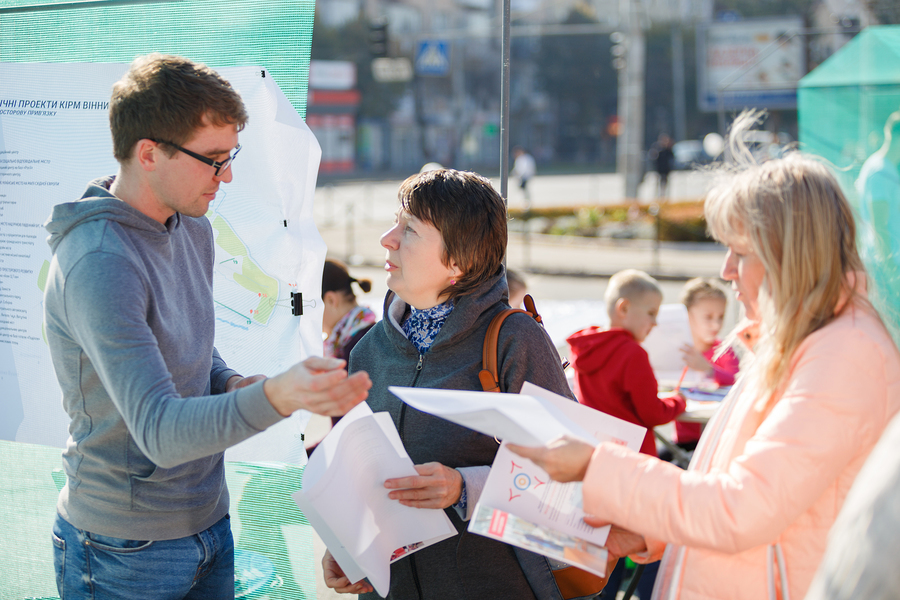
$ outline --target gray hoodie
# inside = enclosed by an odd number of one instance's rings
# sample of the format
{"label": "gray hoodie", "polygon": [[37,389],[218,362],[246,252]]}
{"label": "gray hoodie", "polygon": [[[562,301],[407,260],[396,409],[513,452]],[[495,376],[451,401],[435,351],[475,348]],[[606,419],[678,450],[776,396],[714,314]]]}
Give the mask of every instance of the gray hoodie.
{"label": "gray hoodie", "polygon": [[163,226],[110,194],[111,177],[93,181],[79,201],[55,206],[46,226],[53,254],[44,299],[46,333],[65,408],[71,418],[68,443],[63,455],[67,481],[57,502],[60,515],[77,528],[112,537],[146,540],[174,539],[203,531],[228,512],[229,499],[224,477],[223,451],[282,419],[267,400],[260,383],[225,394],[225,382],[236,373],[228,368],[214,348],[214,306],[212,292],[214,252],[211,226],[206,218],[192,218],[176,213]]}

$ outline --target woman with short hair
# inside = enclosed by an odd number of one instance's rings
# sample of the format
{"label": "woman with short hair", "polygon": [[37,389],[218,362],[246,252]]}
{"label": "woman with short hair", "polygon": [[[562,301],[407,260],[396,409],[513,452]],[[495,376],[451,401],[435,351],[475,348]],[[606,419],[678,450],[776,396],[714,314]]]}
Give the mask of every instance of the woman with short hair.
{"label": "woman with short hair", "polygon": [[[559,597],[547,559],[465,530],[498,448],[497,440],[409,407],[388,391],[390,385],[479,391],[483,344],[489,324],[496,315],[509,308],[507,284],[503,262],[507,241],[507,213],[504,201],[485,178],[473,173],[442,169],[421,173],[406,180],[399,189],[400,206],[394,226],[381,237],[386,250],[387,292],[383,319],[358,343],[351,354],[349,371],[366,370],[374,380],[368,401],[373,411],[389,411],[419,476],[387,480],[390,497],[408,506],[444,510],[460,533],[392,563],[390,599],[457,600],[463,598],[522,599]],[[518,393],[525,380],[571,398],[558,354],[544,329],[527,314],[514,314],[505,320],[498,339],[498,373],[502,391]],[[351,584],[328,553],[323,560],[326,584],[340,592],[363,593],[368,599],[377,597],[366,582]]]}

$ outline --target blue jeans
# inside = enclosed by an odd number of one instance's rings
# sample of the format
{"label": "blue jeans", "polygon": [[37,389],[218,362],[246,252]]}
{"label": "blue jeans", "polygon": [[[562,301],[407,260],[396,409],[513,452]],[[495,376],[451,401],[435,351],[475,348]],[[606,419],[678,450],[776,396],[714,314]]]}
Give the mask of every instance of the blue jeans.
{"label": "blue jeans", "polygon": [[131,600],[136,598],[155,600],[217,600],[234,598],[234,544],[228,514],[208,529],[192,536],[172,540],[156,541],[128,540],[104,536],[77,529],[57,514],[53,529],[54,559],[57,585],[61,600]]}

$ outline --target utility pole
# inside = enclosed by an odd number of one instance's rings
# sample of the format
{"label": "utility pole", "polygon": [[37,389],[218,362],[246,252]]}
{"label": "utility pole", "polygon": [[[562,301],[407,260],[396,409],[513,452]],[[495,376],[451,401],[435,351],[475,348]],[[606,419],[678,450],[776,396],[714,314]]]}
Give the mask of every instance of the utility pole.
{"label": "utility pole", "polygon": [[674,141],[681,141],[687,138],[686,129],[685,75],[684,70],[684,57],[682,23],[680,20],[673,22],[671,29],[672,46],[673,103]]}
{"label": "utility pole", "polygon": [[643,175],[643,153],[645,94],[645,50],[646,46],[639,7],[639,0],[620,0],[620,22],[624,22],[627,27],[623,42],[625,49],[624,60],[619,73],[618,108],[620,131],[617,144],[617,172],[625,177],[625,197],[631,200],[637,198],[637,190]]}

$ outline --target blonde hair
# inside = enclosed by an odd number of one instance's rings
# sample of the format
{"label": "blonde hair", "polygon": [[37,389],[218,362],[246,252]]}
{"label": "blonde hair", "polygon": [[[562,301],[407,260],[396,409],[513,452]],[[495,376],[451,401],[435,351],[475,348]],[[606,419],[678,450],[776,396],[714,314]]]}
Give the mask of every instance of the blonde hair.
{"label": "blonde hair", "polygon": [[704,211],[711,235],[724,244],[745,243],[763,264],[765,275],[759,293],[760,338],[755,349],[756,358],[752,368],[761,381],[764,399],[771,399],[782,384],[794,353],[805,338],[834,319],[838,309],[853,303],[855,292],[850,273],[864,273],[864,267],[856,248],[856,231],[852,211],[836,180],[824,164],[796,152],[757,164],[741,138],[761,118],[762,113],[746,110],[735,121],[729,134],[729,147],[734,164],[725,178],[708,193]]}
{"label": "blonde hair", "polygon": [[633,301],[641,297],[648,292],[655,292],[662,298],[662,291],[656,279],[642,271],[634,269],[627,269],[616,273],[611,277],[604,297],[608,314],[611,320],[614,316],[617,301],[623,298]]}
{"label": "blonde hair", "polygon": [[727,304],[727,297],[725,293],[713,278],[695,278],[686,282],[681,294],[680,299],[686,308],[690,309],[693,305],[702,300],[709,299],[721,300]]}

